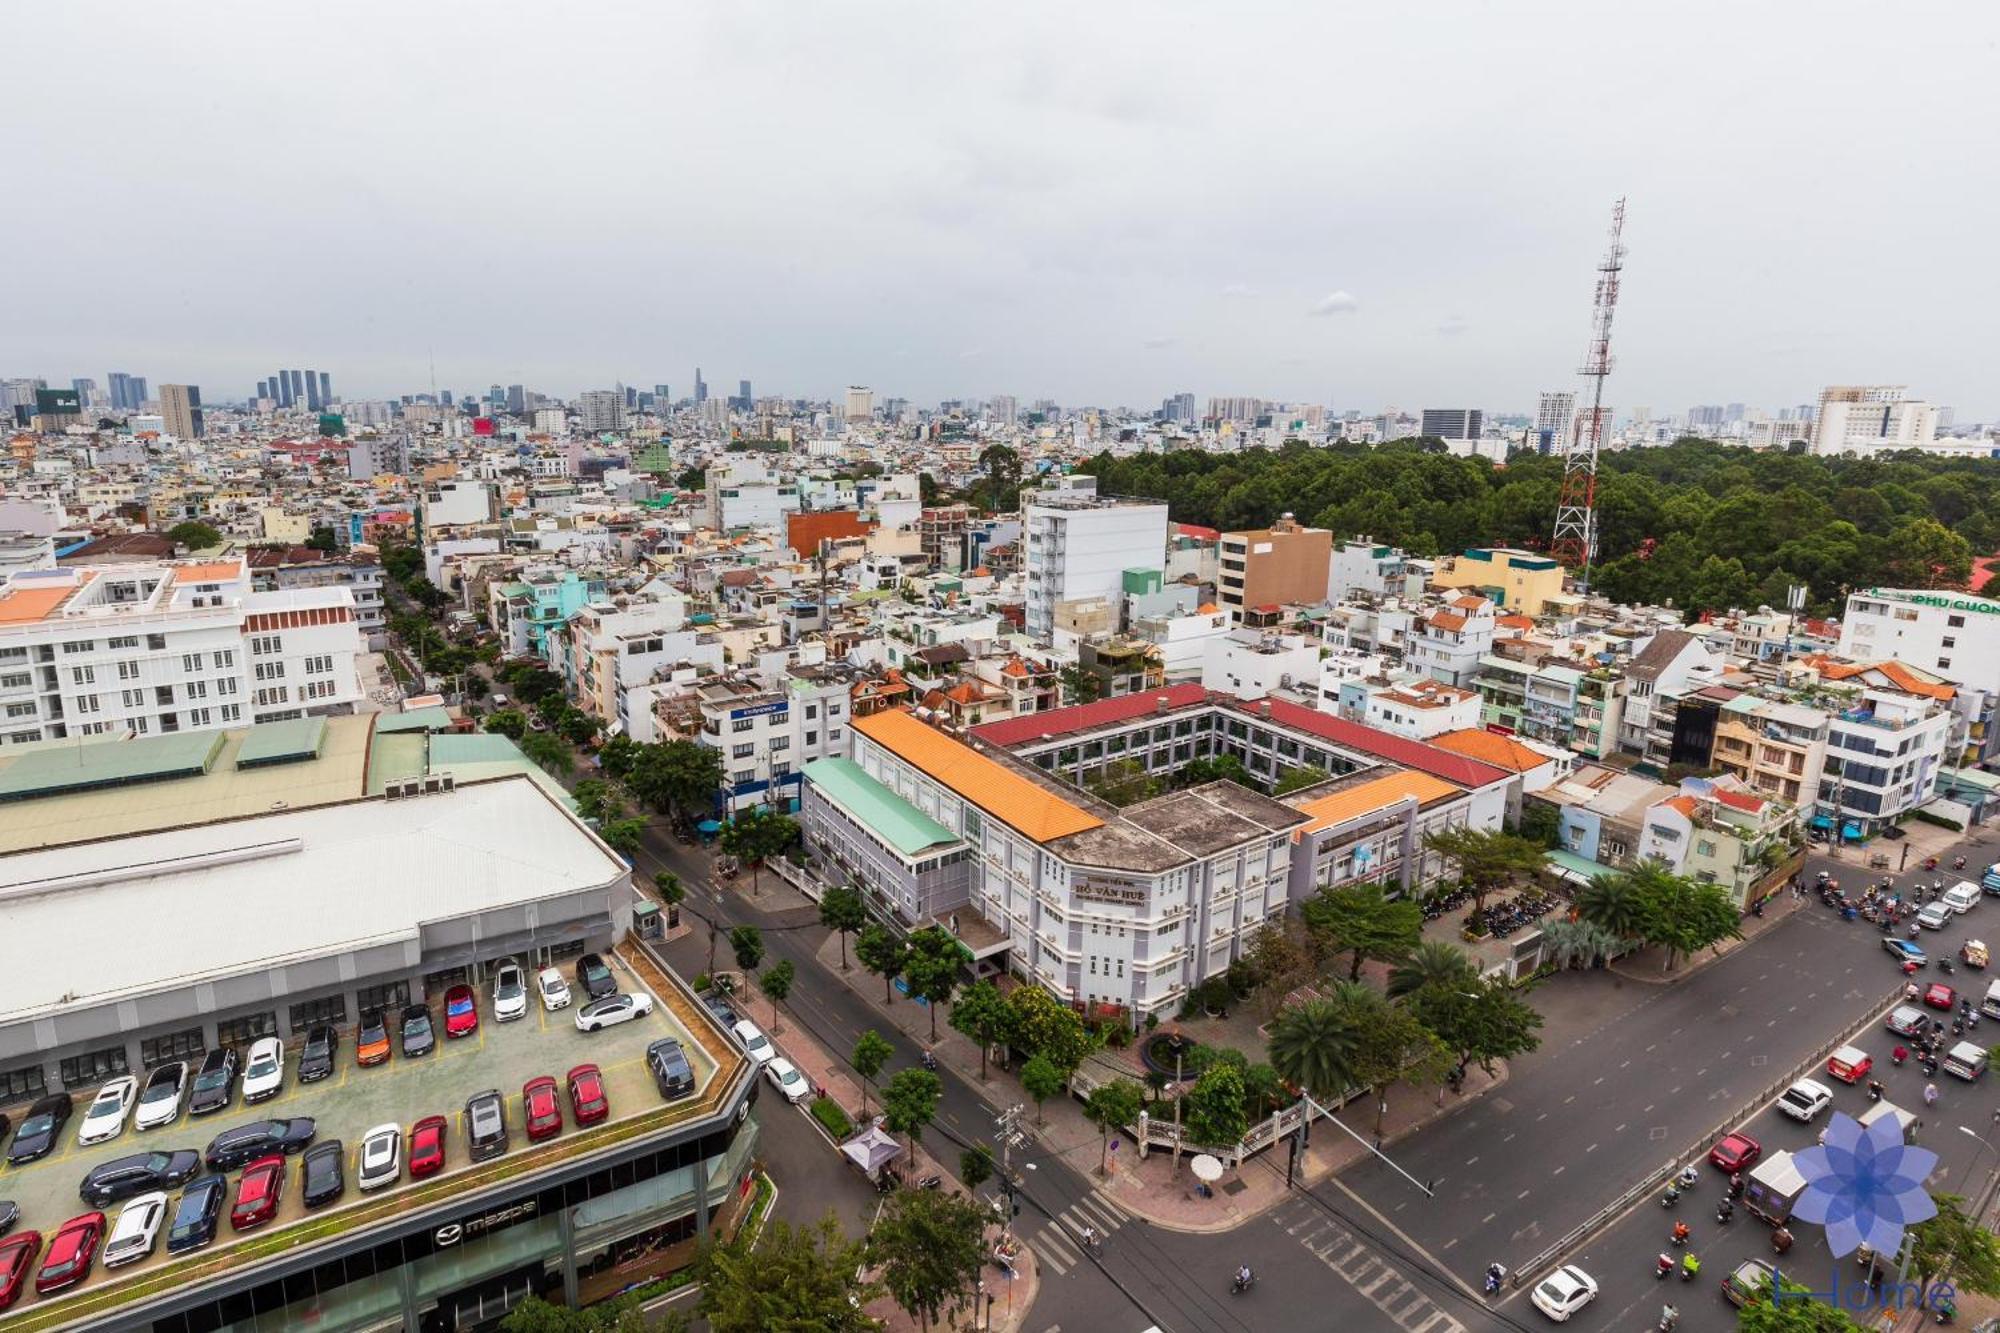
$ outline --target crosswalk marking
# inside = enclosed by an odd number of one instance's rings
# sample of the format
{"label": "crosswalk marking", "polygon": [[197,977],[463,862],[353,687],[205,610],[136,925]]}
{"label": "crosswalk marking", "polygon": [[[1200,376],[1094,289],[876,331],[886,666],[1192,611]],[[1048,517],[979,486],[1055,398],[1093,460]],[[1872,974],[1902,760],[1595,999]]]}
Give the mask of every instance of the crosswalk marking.
{"label": "crosswalk marking", "polygon": [[1099,1242],[1130,1220],[1130,1215],[1113,1201],[1099,1194],[1090,1194],[1074,1202],[1042,1227],[1031,1240],[1040,1264],[1053,1275],[1060,1276],[1083,1259],[1082,1233],[1085,1227],[1095,1228]]}
{"label": "crosswalk marking", "polygon": [[1391,1320],[1403,1333],[1466,1333],[1466,1326],[1439,1308],[1397,1269],[1333,1220],[1306,1203],[1296,1201],[1269,1214],[1272,1221]]}

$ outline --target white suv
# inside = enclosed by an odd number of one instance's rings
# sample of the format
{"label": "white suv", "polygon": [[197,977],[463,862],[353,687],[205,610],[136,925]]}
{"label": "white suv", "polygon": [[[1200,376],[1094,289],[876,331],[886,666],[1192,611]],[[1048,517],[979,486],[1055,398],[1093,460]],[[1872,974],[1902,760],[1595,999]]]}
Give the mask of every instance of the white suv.
{"label": "white suv", "polygon": [[282,1091],[284,1080],[284,1045],[277,1037],[263,1037],[253,1043],[245,1069],[242,1085],[243,1100],[247,1104],[270,1099]]}

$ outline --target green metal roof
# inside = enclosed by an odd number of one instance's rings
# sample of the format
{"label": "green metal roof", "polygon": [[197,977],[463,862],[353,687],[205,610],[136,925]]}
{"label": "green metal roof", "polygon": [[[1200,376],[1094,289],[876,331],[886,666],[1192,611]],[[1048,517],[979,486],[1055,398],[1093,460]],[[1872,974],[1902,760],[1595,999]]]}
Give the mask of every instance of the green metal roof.
{"label": "green metal roof", "polygon": [[452,724],[453,720],[447,708],[440,706],[433,706],[396,714],[383,714],[378,717],[375,730],[378,735],[407,732],[447,730]]}
{"label": "green metal roof", "polygon": [[1546,852],[1546,859],[1560,871],[1583,877],[1587,881],[1602,876],[1619,874],[1614,868],[1562,849],[1554,849]]}
{"label": "green metal roof", "polygon": [[324,717],[305,718],[255,725],[249,730],[237,752],[235,766],[239,769],[318,758],[326,735],[327,723]]}
{"label": "green metal roof", "polygon": [[224,731],[199,731],[137,738],[121,742],[52,747],[25,752],[0,771],[0,801],[16,800],[204,774],[226,741]]}
{"label": "green metal roof", "polygon": [[900,853],[913,857],[939,845],[959,841],[956,835],[868,775],[858,764],[843,758],[826,758],[809,763],[802,772],[805,778]]}

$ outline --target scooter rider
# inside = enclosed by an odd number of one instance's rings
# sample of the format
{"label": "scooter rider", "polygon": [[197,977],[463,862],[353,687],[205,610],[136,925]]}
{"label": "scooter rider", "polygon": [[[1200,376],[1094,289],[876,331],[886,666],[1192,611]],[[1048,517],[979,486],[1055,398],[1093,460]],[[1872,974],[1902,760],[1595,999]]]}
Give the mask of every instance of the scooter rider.
{"label": "scooter rider", "polygon": [[1670,1238],[1672,1245],[1681,1246],[1686,1244],[1690,1234],[1690,1229],[1685,1221],[1677,1221],[1673,1226]]}
{"label": "scooter rider", "polygon": [[1254,1275],[1249,1265],[1240,1265],[1235,1275],[1234,1290],[1239,1292],[1247,1290],[1254,1281]]}
{"label": "scooter rider", "polygon": [[1489,1293],[1497,1291],[1505,1278],[1507,1270],[1498,1262],[1490,1263],[1485,1275],[1485,1290]]}
{"label": "scooter rider", "polygon": [[1700,1269],[1700,1262],[1696,1254],[1691,1251],[1684,1256],[1681,1267],[1683,1281],[1691,1280],[1698,1276]]}

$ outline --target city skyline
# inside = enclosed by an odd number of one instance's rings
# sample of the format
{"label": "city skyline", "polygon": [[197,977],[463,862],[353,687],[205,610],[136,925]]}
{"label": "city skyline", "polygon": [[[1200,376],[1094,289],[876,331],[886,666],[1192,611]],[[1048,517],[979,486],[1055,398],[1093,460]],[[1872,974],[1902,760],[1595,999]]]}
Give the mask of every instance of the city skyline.
{"label": "city skyline", "polygon": [[[1664,405],[1727,398],[1777,405],[1807,401],[1825,384],[1899,382],[1973,420],[2000,414],[1983,374],[1979,313],[2000,296],[2000,277],[1976,264],[1987,186],[1967,171],[1997,98],[1977,65],[2000,20],[1967,4],[1900,17],[1902,40],[1929,52],[1924,62],[1877,61],[1868,10],[1795,6],[1679,11],[1673,27],[1458,8],[1449,24],[1391,13],[1123,14],[1030,8],[996,21],[892,5],[866,24],[818,12],[619,15],[623,46],[682,52],[674,75],[582,58],[604,34],[572,13],[484,8],[478,86],[536,94],[463,100],[463,81],[434,79],[436,54],[464,35],[458,12],[367,9],[338,29],[281,13],[251,26],[114,4],[23,13],[24,42],[88,55],[21,71],[22,96],[63,102],[66,134],[20,119],[0,131],[20,169],[102,199],[133,186],[132,162],[188,164],[143,171],[148,209],[52,208],[18,219],[15,312],[0,343],[5,373],[71,376],[84,367],[132,364],[224,399],[246,394],[310,309],[316,358],[357,398],[437,383],[542,380],[564,396],[700,361],[798,396],[833,399],[856,380],[920,401],[993,394],[1143,406],[1181,390],[1333,404],[1457,402],[1519,412],[1575,382],[1605,207],[1621,193],[1632,200],[1614,403]],[[303,47],[344,72],[357,96],[337,101],[268,96],[269,62]],[[157,56],[173,25],[177,85],[203,91],[160,114]],[[561,184],[529,190],[481,163],[562,162]],[[241,158],[245,114],[274,139],[314,151]],[[1847,189],[1856,170],[1942,191],[1922,209],[1901,189]],[[1838,209],[1778,206],[1772,186],[1840,198]],[[617,204],[583,207],[574,182],[613,179]]]}

